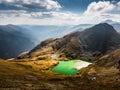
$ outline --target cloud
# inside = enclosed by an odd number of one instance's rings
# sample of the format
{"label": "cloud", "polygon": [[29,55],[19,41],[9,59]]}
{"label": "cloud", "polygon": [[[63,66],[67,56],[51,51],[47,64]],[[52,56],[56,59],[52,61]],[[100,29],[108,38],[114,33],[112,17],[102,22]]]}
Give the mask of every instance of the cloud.
{"label": "cloud", "polygon": [[[55,11],[57,10],[44,11],[34,12],[34,11],[29,12],[29,11],[22,9],[24,10],[0,10],[0,24],[23,24],[46,25],[70,25],[87,24],[94,24],[99,23],[104,20],[109,19],[120,22],[120,2],[116,3],[113,3],[109,1],[101,1],[97,2],[93,2],[90,4],[88,6],[87,10],[84,11],[84,13],[80,14],[72,12],[64,11]],[[47,1],[45,0],[44,0],[42,1]],[[10,1],[12,0],[8,0]],[[37,0],[39,1],[41,0]],[[55,0],[54,1],[55,3]]]}
{"label": "cloud", "polygon": [[19,10],[0,10],[0,22],[1,20],[0,24],[32,24],[36,25],[34,24],[45,25],[74,25],[78,23],[80,16],[77,14],[69,12],[60,12],[56,11],[44,12],[29,12],[22,10],[17,11]]}
{"label": "cloud", "polygon": [[61,6],[57,1],[51,0],[0,0],[0,4],[1,4],[7,7],[9,6],[9,7],[13,6],[18,8],[21,9],[35,9],[48,10],[56,10],[61,8]]}
{"label": "cloud", "polygon": [[97,16],[97,14],[106,13],[112,11],[115,7],[116,6],[109,1],[100,1],[98,2],[92,2],[88,7],[84,14],[87,15],[92,15],[96,14]]}
{"label": "cloud", "polygon": [[78,14],[70,12],[60,12],[56,11],[44,12],[29,12],[22,10],[0,10],[0,24],[24,24],[39,25],[71,25],[86,24],[91,24],[100,23],[100,22],[105,20],[107,19],[111,19],[115,21],[120,21],[120,15],[118,14],[113,14],[107,13],[96,15],[87,16],[83,14]]}
{"label": "cloud", "polygon": [[120,21],[120,2],[112,3],[114,2],[106,1],[99,1],[97,2],[92,2],[92,3],[88,5],[87,10],[84,12],[82,17],[85,18],[86,18],[87,22],[98,23],[107,19],[111,19],[116,21]]}
{"label": "cloud", "polygon": [[118,2],[117,5],[117,10],[119,10],[120,12],[120,2]]}

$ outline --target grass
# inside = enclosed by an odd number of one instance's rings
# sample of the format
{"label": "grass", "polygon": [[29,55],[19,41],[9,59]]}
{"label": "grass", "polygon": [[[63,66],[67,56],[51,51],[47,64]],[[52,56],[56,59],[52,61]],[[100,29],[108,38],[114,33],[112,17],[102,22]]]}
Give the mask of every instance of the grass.
{"label": "grass", "polygon": [[[48,89],[52,87],[47,86],[47,82],[48,83],[46,80],[53,77],[54,79],[54,73],[50,70],[49,70],[52,66],[53,65],[57,63],[58,62],[52,61],[35,61],[37,62],[35,65],[34,61],[28,61],[24,62],[26,61],[21,62],[23,61],[18,62],[10,61],[6,61],[0,60],[0,89],[5,90],[2,88],[16,88],[14,89],[25,88],[32,89],[33,87],[33,89],[37,88]],[[61,76],[59,77],[59,74],[58,77],[58,78],[63,77]],[[48,69],[45,69],[46,68]]]}
{"label": "grass", "polygon": [[[116,79],[115,78],[119,77],[120,74],[116,73],[116,71],[111,69],[100,67],[95,66],[95,69],[97,73],[104,74],[102,73],[109,75],[106,77],[101,77],[97,76],[97,80],[89,80],[88,77],[92,75],[89,75],[88,73],[93,67],[91,64],[89,67],[81,69],[75,76],[71,76],[65,75],[57,74],[51,71],[51,70],[54,66],[58,64],[58,61],[52,60],[36,60],[36,63],[35,60],[26,60],[16,61],[18,60],[8,61],[0,60],[0,89],[5,90],[6,88],[10,89],[14,88],[14,89],[33,90],[38,90],[36,89],[43,90],[67,90],[65,89],[70,90],[92,90],[90,89],[97,90],[119,90],[120,88],[119,82],[114,80]],[[69,65],[73,64],[71,60],[68,66],[64,66],[65,67],[69,67],[69,69],[71,68]],[[67,68],[62,68],[65,69]],[[114,74],[111,74],[112,73]]]}

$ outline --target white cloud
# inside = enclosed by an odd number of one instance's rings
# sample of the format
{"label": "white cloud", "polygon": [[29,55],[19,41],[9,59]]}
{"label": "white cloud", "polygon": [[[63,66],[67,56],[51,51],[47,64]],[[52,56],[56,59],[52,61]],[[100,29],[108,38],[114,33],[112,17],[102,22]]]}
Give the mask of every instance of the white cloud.
{"label": "white cloud", "polygon": [[6,11],[2,10],[1,12],[0,10],[1,15],[0,13],[0,22],[1,20],[0,24],[32,24],[47,25],[64,25],[73,24],[77,24],[79,20],[78,19],[80,18],[78,14],[76,14],[69,12],[58,12],[54,11],[48,12],[33,12],[29,13],[23,10],[17,11],[19,10],[8,10]]}
{"label": "white cloud", "polygon": [[[45,25],[69,25],[86,24],[94,24],[98,23],[107,19],[112,19],[112,20],[120,22],[120,2],[119,2],[115,4],[112,3],[108,1],[101,1],[97,2],[93,2],[89,5],[87,9],[83,14],[79,14],[70,12],[51,11],[37,12],[30,12],[23,10],[0,10],[0,24],[32,24],[36,25],[34,24]],[[118,13],[113,13],[113,11],[116,12]]]}
{"label": "white cloud", "polygon": [[100,1],[98,2],[92,2],[88,7],[84,14],[87,15],[95,15],[105,13],[112,11],[115,7],[116,6],[109,1]]}
{"label": "white cloud", "polygon": [[58,12],[54,11],[48,12],[33,12],[29,13],[23,10],[17,11],[19,10],[10,10],[6,11],[0,11],[1,15],[0,13],[0,24],[32,24],[36,25],[34,24],[41,25],[74,25],[88,23],[86,24],[98,23],[107,19],[111,19],[116,21],[120,21],[120,15],[118,14],[112,14],[108,13],[110,14],[107,13],[96,15],[87,16],[83,14],[79,15],[81,14],[77,14],[69,12]]}
{"label": "white cloud", "polygon": [[120,2],[118,2],[117,5],[117,10],[119,10],[120,12]]}
{"label": "white cloud", "polygon": [[56,9],[54,10],[59,9],[61,8],[60,4],[56,1],[50,0],[0,0],[0,3],[5,5],[6,6],[13,6],[18,7],[22,9],[44,9],[49,10]]}
{"label": "white cloud", "polygon": [[83,14],[83,18],[86,18],[87,22],[96,23],[98,23],[107,19],[110,19],[120,22],[120,2],[119,2],[115,4],[109,1],[100,1],[98,2],[93,2],[89,5],[87,9]]}

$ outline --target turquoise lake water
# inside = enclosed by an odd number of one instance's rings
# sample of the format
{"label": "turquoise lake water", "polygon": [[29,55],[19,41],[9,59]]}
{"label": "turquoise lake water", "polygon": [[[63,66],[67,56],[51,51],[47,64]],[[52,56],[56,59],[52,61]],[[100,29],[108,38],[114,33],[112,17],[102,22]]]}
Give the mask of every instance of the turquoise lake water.
{"label": "turquoise lake water", "polygon": [[90,63],[80,60],[72,60],[68,61],[59,61],[59,64],[52,69],[52,71],[58,73],[66,75],[75,75],[80,68],[88,66]]}

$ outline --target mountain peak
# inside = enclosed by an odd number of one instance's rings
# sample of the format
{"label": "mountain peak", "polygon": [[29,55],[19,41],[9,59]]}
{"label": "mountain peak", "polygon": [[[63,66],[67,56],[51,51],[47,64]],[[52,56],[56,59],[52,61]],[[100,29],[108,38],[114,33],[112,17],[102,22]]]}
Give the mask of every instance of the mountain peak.
{"label": "mountain peak", "polygon": [[101,23],[99,24],[98,24],[88,29],[90,31],[97,32],[101,33],[99,32],[110,32],[108,33],[112,32],[116,32],[117,31],[113,28],[114,27],[107,23]]}
{"label": "mountain peak", "polygon": [[108,28],[108,27],[112,29],[114,28],[109,24],[107,23],[102,23],[98,24],[92,27],[98,27],[102,29],[104,28]]}

